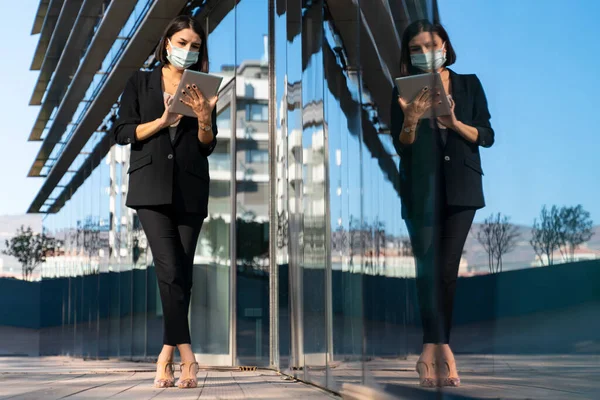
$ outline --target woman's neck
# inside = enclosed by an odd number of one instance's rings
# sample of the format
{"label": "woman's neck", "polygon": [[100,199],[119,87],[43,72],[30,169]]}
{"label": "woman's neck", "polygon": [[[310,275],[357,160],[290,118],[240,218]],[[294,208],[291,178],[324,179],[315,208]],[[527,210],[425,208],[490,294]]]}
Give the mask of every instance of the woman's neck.
{"label": "woman's neck", "polygon": [[169,75],[174,78],[181,78],[182,74],[183,74],[183,70],[180,70],[174,67],[170,64],[166,64],[165,68],[168,72]]}

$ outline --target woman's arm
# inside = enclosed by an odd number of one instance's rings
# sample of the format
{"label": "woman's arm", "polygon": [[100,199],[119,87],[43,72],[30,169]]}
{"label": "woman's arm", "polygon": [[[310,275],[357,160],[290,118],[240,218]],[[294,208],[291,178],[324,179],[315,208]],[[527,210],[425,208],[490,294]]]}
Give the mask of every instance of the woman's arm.
{"label": "woman's arm", "polygon": [[474,127],[478,131],[476,143],[481,146],[489,148],[495,143],[495,133],[490,122],[491,116],[488,107],[486,96],[482,85],[478,77],[475,75],[476,87],[474,101],[473,121]]}
{"label": "woman's arm", "polygon": [[137,125],[135,131],[135,135],[136,141],[144,140],[154,135],[166,127],[164,119],[162,117],[156,120],[146,123]]}
{"label": "woman's arm", "polygon": [[203,122],[199,122],[199,127],[198,138],[200,145],[202,154],[208,157],[214,150],[216,146],[217,142],[217,135],[218,131],[217,126],[217,112],[215,107],[212,111],[211,116],[211,120],[212,130],[207,132],[201,128],[208,125]]}
{"label": "woman's arm", "polygon": [[468,141],[472,143],[477,143],[479,135],[478,129],[474,127],[463,123],[457,120],[449,127]]}
{"label": "woman's arm", "polygon": [[488,109],[487,102],[481,83],[478,78],[474,76],[475,81],[473,86],[475,86],[473,100],[473,125],[469,125],[457,120],[454,111],[455,104],[452,100],[451,108],[452,112],[449,116],[438,117],[438,121],[448,128],[456,132],[469,142],[478,144],[483,147],[491,147],[494,142],[494,133],[490,123],[490,114]]}
{"label": "woman's arm", "polygon": [[404,151],[405,147],[413,143],[416,138],[416,132],[418,121],[406,120],[404,113],[399,103],[398,96],[398,89],[394,87],[392,94],[390,113],[391,121],[390,132],[394,146],[398,154],[400,154]]}
{"label": "woman's arm", "polygon": [[137,85],[138,77],[138,72],[135,72],[128,81],[120,100],[120,104],[118,112],[118,119],[114,124],[112,130],[113,137],[116,143],[120,145],[127,145],[136,142],[136,133],[137,127],[140,122],[138,95]]}

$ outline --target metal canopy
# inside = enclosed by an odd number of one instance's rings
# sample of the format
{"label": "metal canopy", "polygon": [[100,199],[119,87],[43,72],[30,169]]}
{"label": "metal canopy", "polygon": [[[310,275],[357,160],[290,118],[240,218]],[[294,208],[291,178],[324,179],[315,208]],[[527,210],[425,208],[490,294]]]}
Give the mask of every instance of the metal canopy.
{"label": "metal canopy", "polygon": [[39,141],[52,112],[59,104],[65,91],[78,67],[81,58],[72,56],[82,54],[102,9],[103,0],[85,0],[75,21],[71,33],[59,59],[51,58],[46,58],[42,67],[30,104],[38,100],[36,96],[41,100],[47,89],[47,93],[29,138],[30,141]]}
{"label": "metal canopy", "polygon": [[80,10],[83,0],[72,0],[65,3],[59,16],[42,63],[41,70],[31,99],[29,105],[40,105],[48,82],[52,76],[52,73],[60,57],[66,42],[73,30],[77,34],[80,33],[73,29],[75,21]]}
{"label": "metal canopy", "polygon": [[33,35],[38,34],[40,33],[44,22],[48,7],[48,5],[50,0],[40,0],[34,23],[31,34]]}
{"label": "metal canopy", "polygon": [[[131,74],[140,68],[156,46],[157,40],[171,19],[175,17],[186,4],[187,0],[156,0],[115,66],[102,88],[93,101],[82,121],[77,127],[72,137],[47,177],[36,197],[30,206],[28,212],[33,213],[39,212],[43,205],[87,142],[109,112],[112,106],[117,100]],[[120,0],[111,4],[124,4],[130,0]],[[67,104],[69,93],[62,104],[61,109]],[[101,143],[95,150],[107,149]],[[52,212],[57,212],[57,208],[51,206]],[[71,84],[71,90],[75,86],[79,86],[79,82],[77,85]],[[107,45],[112,46],[114,38]],[[79,67],[78,75],[83,68]],[[94,42],[99,37],[97,33]],[[103,43],[108,39],[102,38]],[[112,11],[112,5],[108,11]],[[78,105],[78,101],[73,109]]]}
{"label": "metal canopy", "polygon": [[[103,61],[116,40],[121,29],[129,17],[137,2],[136,0],[121,0],[112,2],[95,34],[84,59],[79,66],[53,120],[52,125],[43,141],[42,145],[29,172],[29,177],[39,176],[41,171],[54,148],[71,122],[74,114],[85,95],[94,77],[100,68]],[[44,126],[36,125],[34,129],[44,130]]]}
{"label": "metal canopy", "polygon": [[49,42],[51,38],[64,2],[64,0],[50,0],[48,6],[44,21],[40,32],[41,34],[38,44],[35,51],[31,67],[31,70],[40,70]]}

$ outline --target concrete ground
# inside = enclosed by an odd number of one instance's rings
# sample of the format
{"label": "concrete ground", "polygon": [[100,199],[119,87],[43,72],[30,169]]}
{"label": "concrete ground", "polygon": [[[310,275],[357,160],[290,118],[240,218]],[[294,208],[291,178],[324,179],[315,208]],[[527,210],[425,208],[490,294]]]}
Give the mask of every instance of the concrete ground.
{"label": "concrete ground", "polygon": [[[473,355],[458,355],[457,360],[462,383],[461,387],[443,389],[444,399],[474,398],[479,399],[553,399],[557,400],[576,399],[600,399],[600,355],[495,355],[491,356]],[[394,395],[396,399],[417,399],[440,398],[436,390],[418,390],[416,373],[414,369],[418,356],[412,356],[405,360],[374,360],[366,363],[368,387],[375,388],[368,397],[343,395],[344,398],[370,398],[385,399],[384,395],[376,395],[372,393],[385,393]],[[332,372],[338,382],[342,384],[342,393],[353,392],[353,385],[360,383],[361,370],[358,365],[339,364]]]}
{"label": "concrete ground", "polygon": [[[459,388],[444,389],[442,398],[438,390],[424,390],[418,387],[415,369],[416,355],[404,360],[372,360],[362,365],[358,363],[332,363],[329,378],[330,387],[335,387],[345,399],[359,400],[425,399],[600,399],[600,355],[457,355],[463,385]],[[119,361],[87,361],[64,357],[2,357],[0,361],[0,399],[170,399],[334,399],[335,395],[269,370],[244,372],[237,369],[202,369],[199,374],[199,388],[190,390],[171,389],[153,389],[154,364]],[[310,368],[305,373],[299,372],[299,377],[320,384],[325,384],[325,370]],[[367,371],[366,382],[367,386],[363,386],[363,371]]]}
{"label": "concrete ground", "polygon": [[111,361],[86,361],[62,357],[45,357],[41,358],[19,357],[0,358],[0,399],[104,399],[176,399],[180,400],[195,399],[287,399],[293,398],[306,399],[330,399],[338,397],[315,387],[292,380],[273,371],[263,370],[243,372],[238,369],[222,370],[201,370],[198,375],[199,388],[183,390],[178,388],[160,389],[153,388],[154,364]]}

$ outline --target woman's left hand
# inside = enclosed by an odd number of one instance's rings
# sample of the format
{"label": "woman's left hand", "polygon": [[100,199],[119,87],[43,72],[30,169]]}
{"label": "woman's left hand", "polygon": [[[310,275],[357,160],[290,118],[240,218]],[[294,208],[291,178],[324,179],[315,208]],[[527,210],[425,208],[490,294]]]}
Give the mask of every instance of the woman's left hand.
{"label": "woman's left hand", "polygon": [[457,126],[458,120],[456,119],[455,112],[455,103],[453,99],[449,95],[448,101],[449,99],[450,107],[450,114],[445,116],[441,116],[437,117],[437,121],[444,126],[449,129],[453,129]]}
{"label": "woman's left hand", "polygon": [[186,89],[183,90],[183,95],[181,101],[184,104],[190,107],[194,112],[200,122],[210,125],[212,112],[218,100],[218,96],[215,96],[209,100],[200,92],[196,85],[188,85]]}

